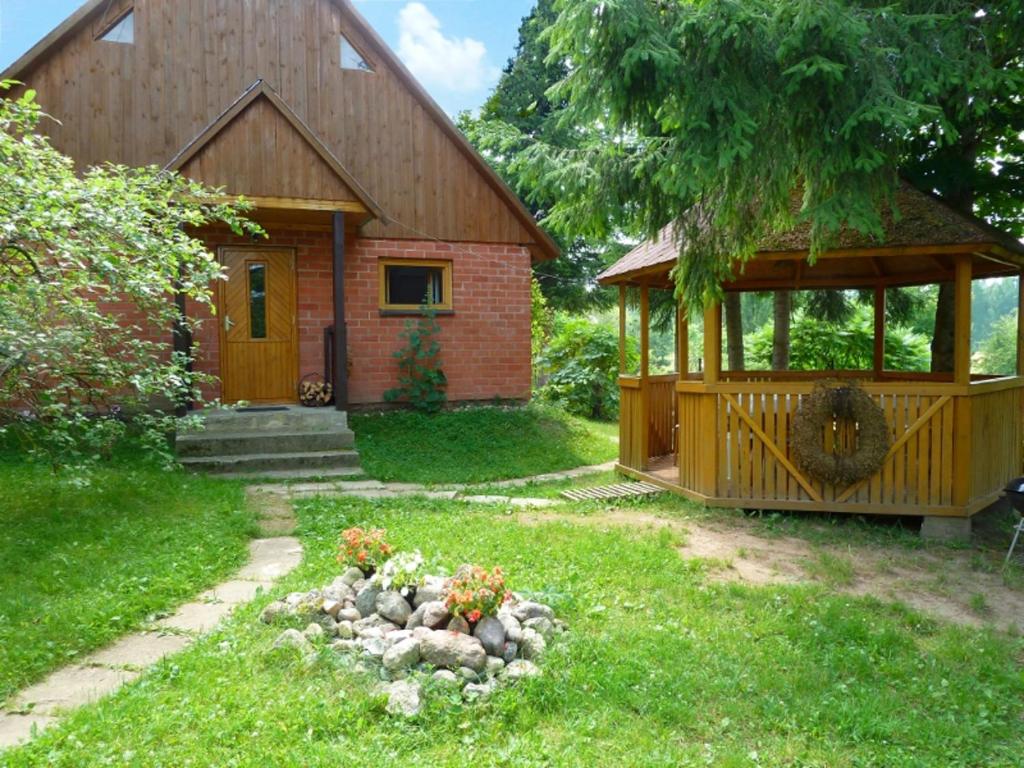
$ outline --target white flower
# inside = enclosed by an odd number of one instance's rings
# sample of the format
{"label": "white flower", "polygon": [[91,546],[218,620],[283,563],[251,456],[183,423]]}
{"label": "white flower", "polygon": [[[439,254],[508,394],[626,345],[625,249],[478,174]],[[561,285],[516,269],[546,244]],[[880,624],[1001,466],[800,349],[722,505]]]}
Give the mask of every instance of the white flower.
{"label": "white flower", "polygon": [[419,550],[409,552],[400,552],[391,557],[374,575],[370,580],[373,584],[383,590],[388,590],[395,586],[399,587],[402,594],[407,594],[409,587],[414,586],[418,580],[420,571],[424,565],[424,559]]}

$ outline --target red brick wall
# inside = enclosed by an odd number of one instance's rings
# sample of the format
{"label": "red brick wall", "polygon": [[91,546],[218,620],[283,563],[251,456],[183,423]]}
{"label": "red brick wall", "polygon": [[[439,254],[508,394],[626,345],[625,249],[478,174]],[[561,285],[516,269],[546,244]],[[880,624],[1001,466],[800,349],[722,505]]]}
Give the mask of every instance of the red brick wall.
{"label": "red brick wall", "polygon": [[[452,401],[529,398],[530,388],[530,255],[521,246],[350,238],[346,243],[346,307],[349,353],[352,365],[349,387],[350,402],[358,406],[383,402],[383,392],[397,384],[397,365],[391,354],[402,346],[399,336],[408,317],[381,316],[379,310],[378,261],[382,258],[416,258],[453,261],[453,314],[439,317],[442,366],[448,379],[448,398]],[[323,329],[333,322],[331,239],[329,231],[280,231],[275,228],[264,245],[290,247],[296,250],[300,375],[323,371]],[[215,320],[206,319],[196,337],[200,369],[219,376],[218,329]],[[226,234],[208,233],[204,236],[211,249],[224,245],[244,245],[249,241]],[[189,310],[192,317],[204,315],[193,306]]]}

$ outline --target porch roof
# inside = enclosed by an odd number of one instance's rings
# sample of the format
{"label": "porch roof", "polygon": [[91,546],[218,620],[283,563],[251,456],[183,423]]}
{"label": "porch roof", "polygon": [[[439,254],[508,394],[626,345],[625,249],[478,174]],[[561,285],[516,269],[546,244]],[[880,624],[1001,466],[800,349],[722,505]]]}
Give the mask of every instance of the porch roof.
{"label": "porch roof", "polygon": [[[809,287],[824,287],[852,283],[888,282],[894,284],[910,284],[940,279],[942,272],[951,271],[951,265],[941,260],[942,254],[971,253],[985,262],[974,272],[979,275],[1016,274],[1024,265],[1024,244],[978,217],[963,214],[935,195],[922,192],[905,181],[901,181],[894,200],[900,215],[897,220],[887,211],[883,220],[885,238],[881,243],[854,230],[842,230],[835,246],[819,258],[860,257],[861,264],[846,259],[827,268],[802,269],[796,265],[782,273],[783,262],[805,262],[810,243],[810,225],[804,224],[762,241],[754,259],[744,265],[737,265],[733,289],[779,288],[802,282]],[[668,272],[677,261],[679,250],[673,225],[669,224],[653,238],[637,246],[598,277],[600,284],[668,283]],[[773,262],[773,269],[761,269],[754,262]]]}

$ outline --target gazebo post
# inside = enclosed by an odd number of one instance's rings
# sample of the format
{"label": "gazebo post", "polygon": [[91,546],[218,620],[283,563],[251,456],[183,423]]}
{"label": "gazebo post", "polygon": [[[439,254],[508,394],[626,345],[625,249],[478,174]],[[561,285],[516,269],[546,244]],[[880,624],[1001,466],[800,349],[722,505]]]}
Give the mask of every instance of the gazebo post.
{"label": "gazebo post", "polygon": [[874,340],[873,363],[875,381],[880,381],[884,368],[886,302],[885,285],[877,284],[874,291]]}
{"label": "gazebo post", "polygon": [[704,384],[714,384],[718,383],[721,367],[721,345],[722,341],[721,318],[721,304],[717,301],[713,301],[705,305],[704,320]]}
{"label": "gazebo post", "polygon": [[1018,376],[1024,375],[1024,271],[1018,277],[1018,307],[1017,330],[1017,364],[1016,371]]}
{"label": "gazebo post", "polygon": [[619,284],[619,371],[620,375],[626,375],[626,296],[627,286],[624,284]]}
{"label": "gazebo post", "polygon": [[681,301],[676,304],[676,364],[677,378],[683,380],[687,379],[689,352],[688,323],[688,312],[686,306]]}
{"label": "gazebo post", "polygon": [[649,465],[650,453],[650,402],[649,379],[649,288],[647,284],[640,284],[640,340],[641,350],[640,373],[641,431],[639,443],[642,451],[642,470],[646,471]]}
{"label": "gazebo post", "polygon": [[970,254],[961,254],[956,256],[954,286],[954,310],[955,314],[954,333],[954,383],[967,386],[970,382],[970,352],[972,264]]}

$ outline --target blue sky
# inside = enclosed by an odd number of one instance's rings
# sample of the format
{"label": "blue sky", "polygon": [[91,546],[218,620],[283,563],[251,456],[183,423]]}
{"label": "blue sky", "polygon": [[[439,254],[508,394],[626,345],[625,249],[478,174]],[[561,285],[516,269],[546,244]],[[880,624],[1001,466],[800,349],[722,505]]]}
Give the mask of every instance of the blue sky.
{"label": "blue sky", "polygon": [[[492,89],[503,66],[514,51],[520,19],[529,13],[535,0],[354,0],[360,11],[398,54],[442,107],[451,114],[480,106]],[[85,0],[0,0],[0,69],[5,68],[75,10]]]}

